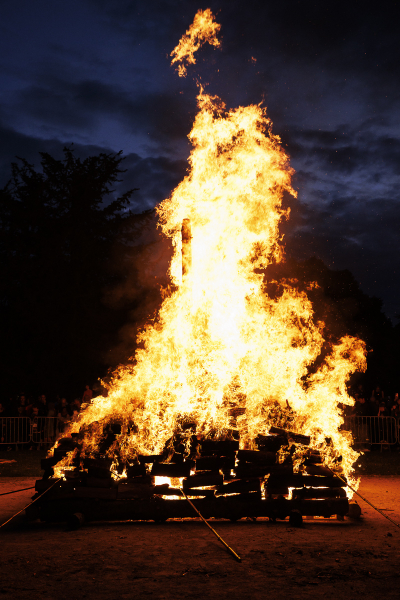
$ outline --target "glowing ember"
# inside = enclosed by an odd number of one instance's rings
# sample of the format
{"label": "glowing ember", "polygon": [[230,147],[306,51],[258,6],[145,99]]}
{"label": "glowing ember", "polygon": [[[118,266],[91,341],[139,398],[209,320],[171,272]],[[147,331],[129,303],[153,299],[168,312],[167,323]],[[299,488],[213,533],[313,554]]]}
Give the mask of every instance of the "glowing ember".
{"label": "glowing ember", "polygon": [[[271,133],[271,123],[262,107],[254,105],[226,111],[223,101],[200,90],[198,100],[199,110],[189,137],[193,147],[189,160],[190,172],[172,193],[157,209],[163,233],[172,239],[175,249],[169,270],[175,289],[163,302],[156,323],[147,326],[140,335],[141,348],[128,366],[118,369],[108,387],[108,397],[97,397],[81,414],[78,422],[71,424],[71,432],[79,432],[84,441],[81,456],[91,456],[98,452],[108,426],[119,422],[123,428],[104,452],[121,465],[134,460],[138,454],[161,453],[168,440],[178,433],[189,442],[191,434],[223,440],[234,426],[240,433],[240,448],[254,449],[257,434],[267,435],[273,425],[309,436],[311,448],[321,451],[325,464],[338,470],[337,459],[341,457],[340,472],[348,476],[358,455],[351,447],[351,435],[340,430],[343,421],[339,404],[354,404],[346,390],[346,381],[355,370],[365,369],[365,349],[363,341],[345,336],[315,373],[309,371],[322,351],[324,323],[314,323],[312,306],[305,293],[299,293],[286,281],[283,296],[273,299],[266,294],[263,270],[270,262],[283,260],[279,224],[287,214],[281,207],[284,191],[296,195],[291,186],[292,171],[278,136]],[[208,9],[196,15],[194,23],[173,52],[175,62],[185,59],[193,64],[193,53],[205,39],[219,45],[215,36],[219,29]],[[293,460],[300,468],[305,452],[299,444]]]}

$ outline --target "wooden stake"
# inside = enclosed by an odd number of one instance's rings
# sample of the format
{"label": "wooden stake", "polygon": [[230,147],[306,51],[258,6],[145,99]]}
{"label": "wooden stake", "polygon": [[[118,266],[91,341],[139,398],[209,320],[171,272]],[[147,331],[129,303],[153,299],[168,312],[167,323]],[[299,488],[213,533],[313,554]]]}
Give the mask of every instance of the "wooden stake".
{"label": "wooden stake", "polygon": [[182,243],[182,277],[184,281],[190,270],[192,257],[191,256],[191,240],[192,238],[190,220],[186,218],[182,221],[181,235]]}
{"label": "wooden stake", "polygon": [[204,518],[196,507],[192,502],[187,496],[183,490],[182,488],[180,491],[191,506],[202,520],[212,532],[219,540],[228,550],[235,558],[238,562],[241,562],[241,558],[221,537],[210,525]]}

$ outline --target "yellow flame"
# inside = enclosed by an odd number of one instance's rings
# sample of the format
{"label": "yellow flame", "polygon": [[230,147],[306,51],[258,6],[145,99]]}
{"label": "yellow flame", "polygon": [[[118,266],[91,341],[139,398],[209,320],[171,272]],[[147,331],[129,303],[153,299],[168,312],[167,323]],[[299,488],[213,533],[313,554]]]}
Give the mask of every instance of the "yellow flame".
{"label": "yellow flame", "polygon": [[[169,197],[158,206],[159,223],[165,235],[172,239],[174,250],[169,272],[175,289],[163,302],[156,323],[147,325],[139,336],[140,348],[130,364],[117,370],[109,386],[107,398],[97,397],[71,426],[71,431],[85,431],[84,454],[96,452],[105,425],[111,420],[123,423],[122,432],[108,454],[117,450],[123,460],[131,460],[138,454],[158,453],[175,432],[184,430],[185,421],[193,423],[197,435],[223,437],[232,425],[232,409],[238,409],[235,424],[240,434],[241,447],[253,448],[256,435],[268,433],[273,424],[311,437],[311,447],[321,450],[326,466],[335,467],[340,456],[341,473],[349,477],[358,454],[351,449],[351,434],[342,431],[341,405],[354,403],[346,391],[346,382],[353,371],[365,369],[365,344],[358,339],[347,336],[336,345],[317,371],[310,374],[310,368],[320,356],[324,342],[322,331],[324,323],[315,323],[311,301],[286,281],[281,297],[271,299],[265,291],[265,267],[283,258],[279,224],[289,213],[281,207],[284,192],[297,196],[291,185],[292,169],[264,108],[256,105],[227,110],[220,98],[208,95],[201,89],[198,98],[199,110],[189,137],[193,147],[189,159],[190,171]],[[204,26],[188,31],[174,52],[176,61],[194,62],[193,54],[185,47],[196,49],[206,37]],[[197,17],[210,22],[211,11],[198,12]],[[296,456],[300,466],[300,450]]]}
{"label": "yellow flame", "polygon": [[194,54],[203,44],[207,42],[219,48],[221,42],[216,38],[221,26],[214,21],[214,16],[209,8],[205,10],[198,10],[190,27],[182,37],[178,44],[171,53],[172,59],[171,64],[180,63],[177,68],[179,76],[186,76],[187,72],[185,64],[196,64]]}

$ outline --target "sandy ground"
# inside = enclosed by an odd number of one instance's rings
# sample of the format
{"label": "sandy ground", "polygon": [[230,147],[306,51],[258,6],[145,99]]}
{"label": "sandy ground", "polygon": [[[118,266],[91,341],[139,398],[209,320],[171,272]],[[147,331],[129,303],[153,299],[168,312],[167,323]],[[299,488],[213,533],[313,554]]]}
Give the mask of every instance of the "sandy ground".
{"label": "sandy ground", "polygon": [[[0,599],[72,599],[79,598],[114,599],[161,598],[165,599],[206,598],[292,599],[325,598],[400,599],[400,530],[359,499],[363,514],[362,521],[306,521],[302,529],[291,528],[287,522],[249,521],[210,521],[225,541],[243,558],[241,564],[235,561],[200,520],[172,521],[160,525],[153,522],[105,523],[90,523],[77,531],[67,532],[64,525],[22,522],[17,518],[13,525],[0,530]],[[379,477],[364,477],[359,491],[396,521],[400,523],[399,478]],[[0,523],[29,503],[32,490],[0,498]],[[35,479],[18,477],[0,479],[0,493],[33,485]]]}

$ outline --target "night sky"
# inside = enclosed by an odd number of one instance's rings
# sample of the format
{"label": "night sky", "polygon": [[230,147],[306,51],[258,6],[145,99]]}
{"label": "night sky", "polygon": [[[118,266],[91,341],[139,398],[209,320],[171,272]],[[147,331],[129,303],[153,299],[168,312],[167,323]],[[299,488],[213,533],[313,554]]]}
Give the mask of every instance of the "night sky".
{"label": "night sky", "polygon": [[[300,259],[315,255],[323,259],[330,268],[351,270],[365,293],[383,298],[385,313],[393,319],[400,311],[400,210],[399,187],[400,149],[399,5],[396,1],[368,3],[353,1],[244,0],[224,2],[101,0],[15,0],[2,4],[0,24],[0,186],[10,178],[10,163],[19,155],[38,167],[42,150],[61,158],[63,146],[73,143],[78,156],[123,150],[125,161],[124,189],[138,186],[133,205],[135,212],[150,208],[169,195],[186,172],[189,149],[187,138],[196,109],[196,88],[194,77],[201,78],[210,93],[220,95],[228,107],[263,102],[296,172],[293,183],[300,196],[292,205],[292,217],[286,229],[287,252]],[[168,56],[195,17],[196,10],[210,7],[221,25],[222,49],[206,46],[197,53],[197,65],[189,67],[187,79],[178,78]]]}

